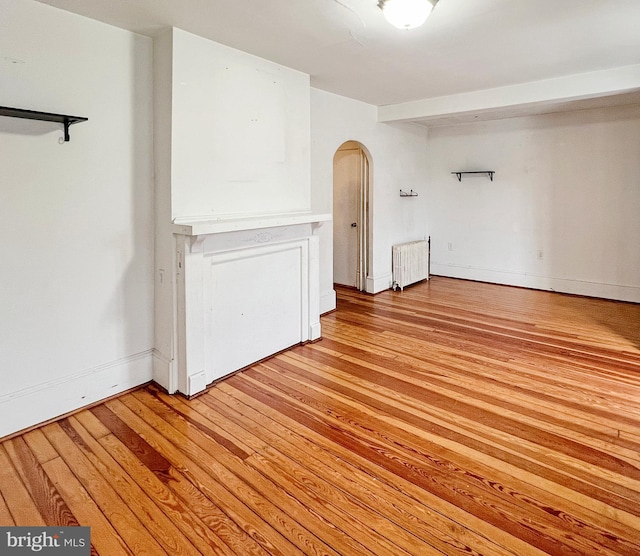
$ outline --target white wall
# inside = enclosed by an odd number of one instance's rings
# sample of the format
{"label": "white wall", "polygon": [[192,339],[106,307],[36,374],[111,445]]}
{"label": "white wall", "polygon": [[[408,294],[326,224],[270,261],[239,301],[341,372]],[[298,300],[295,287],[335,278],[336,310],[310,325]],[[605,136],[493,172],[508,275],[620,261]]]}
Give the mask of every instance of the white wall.
{"label": "white wall", "polygon": [[[432,238],[432,273],[443,275],[640,302],[640,155],[640,106],[632,105],[461,125],[431,129],[428,144],[429,170],[429,219]],[[459,183],[451,171],[495,169],[494,183],[484,177],[466,177]]]}
{"label": "white wall", "polygon": [[175,363],[176,337],[176,284],[174,278],[176,244],[171,233],[172,211],[171,197],[172,143],[173,54],[173,29],[169,28],[153,38],[154,155],[155,182],[154,186],[155,252],[154,323],[154,346],[153,379],[170,392],[175,392],[177,388]]}
{"label": "white wall", "polygon": [[[179,298],[174,223],[243,219],[268,215],[289,215],[309,212],[311,208],[310,161],[310,91],[308,75],[186,32],[173,27],[154,38],[154,71],[156,198],[156,259],[154,379],[172,393],[180,388],[178,363]],[[254,276],[253,295],[262,296],[259,276]],[[238,345],[228,349],[243,349]]]}
{"label": "white wall", "polygon": [[173,37],[172,173],[172,200],[173,218],[179,220],[209,219],[224,217],[244,217],[249,215],[308,211],[310,206],[309,145],[309,76],[274,63],[174,28]]}
{"label": "white wall", "polygon": [[0,151],[2,155],[2,179],[0,183],[0,343],[3,388],[0,397],[0,437],[150,380],[151,376],[152,322],[152,199],[151,40],[29,0],[0,0],[0,87],[2,105],[89,117],[89,121],[70,126],[71,142],[59,145],[62,126],[1,117],[0,122]]}
{"label": "white wall", "polygon": [[[426,238],[428,234],[426,176],[427,129],[422,126],[404,123],[386,124],[377,122],[377,107],[312,88],[311,93],[311,162],[312,212],[332,212],[333,157],[340,145],[348,140],[355,140],[364,145],[371,157],[372,217],[373,251],[370,256],[372,270],[367,280],[367,290],[374,294],[391,286],[391,246],[396,243]],[[332,259],[333,230],[328,222],[320,228],[321,256],[320,269],[321,313],[335,308],[335,296],[333,292]],[[419,197],[405,198],[399,197],[399,189],[418,191]]]}

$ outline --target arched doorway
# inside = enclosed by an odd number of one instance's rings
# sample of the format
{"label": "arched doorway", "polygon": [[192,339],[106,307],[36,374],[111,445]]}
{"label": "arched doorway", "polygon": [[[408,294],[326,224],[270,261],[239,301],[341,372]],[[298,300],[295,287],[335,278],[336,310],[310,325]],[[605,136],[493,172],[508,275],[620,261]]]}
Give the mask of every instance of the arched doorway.
{"label": "arched doorway", "polygon": [[364,146],[356,141],[347,141],[335,152],[333,166],[334,171],[333,190],[333,269],[334,283],[354,287],[361,291],[366,291],[366,280],[368,273],[369,259],[368,255],[369,245],[370,160]]}

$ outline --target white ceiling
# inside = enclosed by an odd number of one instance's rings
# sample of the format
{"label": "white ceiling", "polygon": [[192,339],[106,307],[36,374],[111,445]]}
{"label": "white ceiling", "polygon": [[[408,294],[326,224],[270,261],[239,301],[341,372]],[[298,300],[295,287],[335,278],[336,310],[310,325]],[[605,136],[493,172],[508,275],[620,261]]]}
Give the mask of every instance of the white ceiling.
{"label": "white ceiling", "polygon": [[312,86],[379,106],[528,82],[640,63],[640,0],[440,0],[426,24],[421,28],[408,31],[398,30],[387,23],[373,0],[39,0],[44,3],[143,34],[152,35],[165,26],[173,26],[310,74]]}

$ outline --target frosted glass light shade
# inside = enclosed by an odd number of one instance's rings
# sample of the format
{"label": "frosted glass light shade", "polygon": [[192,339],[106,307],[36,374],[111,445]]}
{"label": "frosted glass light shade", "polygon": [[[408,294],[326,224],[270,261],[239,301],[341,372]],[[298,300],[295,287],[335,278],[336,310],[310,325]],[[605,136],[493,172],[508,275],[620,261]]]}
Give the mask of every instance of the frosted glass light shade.
{"label": "frosted glass light shade", "polygon": [[428,0],[382,0],[378,3],[387,21],[396,27],[402,29],[410,29],[421,26],[430,14],[433,8],[432,3]]}

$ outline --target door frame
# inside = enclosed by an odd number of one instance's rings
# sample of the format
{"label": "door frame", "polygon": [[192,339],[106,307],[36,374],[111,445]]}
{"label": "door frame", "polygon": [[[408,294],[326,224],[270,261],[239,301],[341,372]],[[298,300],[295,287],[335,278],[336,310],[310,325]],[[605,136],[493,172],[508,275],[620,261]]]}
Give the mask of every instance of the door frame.
{"label": "door frame", "polygon": [[[367,278],[370,274],[371,262],[371,208],[372,204],[371,193],[371,160],[369,152],[363,144],[354,140],[348,140],[341,144],[334,154],[334,175],[333,186],[335,194],[336,185],[335,158],[338,152],[342,150],[357,150],[359,157],[358,201],[356,222],[358,234],[356,273],[356,290],[367,291]],[[335,225],[332,233],[336,234]]]}

